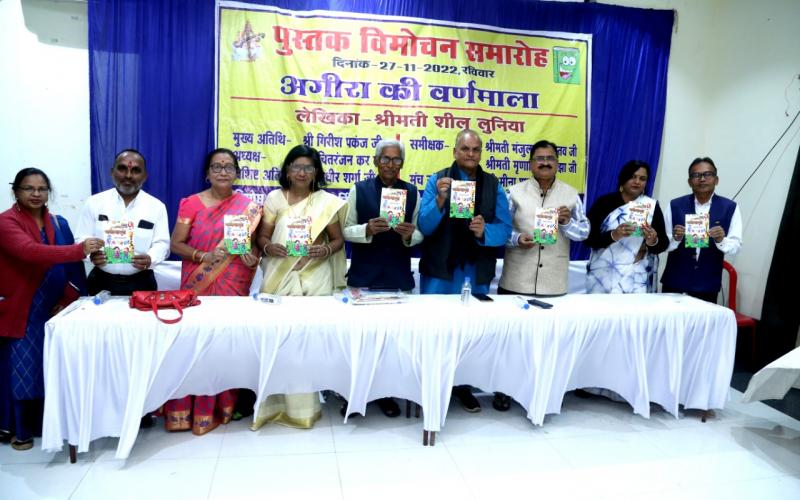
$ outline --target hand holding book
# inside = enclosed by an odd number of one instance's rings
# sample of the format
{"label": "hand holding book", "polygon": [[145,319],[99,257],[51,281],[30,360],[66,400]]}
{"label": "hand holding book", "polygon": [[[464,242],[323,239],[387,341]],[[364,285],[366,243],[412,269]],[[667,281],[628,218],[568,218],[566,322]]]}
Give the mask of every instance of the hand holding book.
{"label": "hand holding book", "polygon": [[685,234],[685,227],[682,225],[675,225],[673,228],[673,239],[676,241],[680,241],[684,238]]}
{"label": "hand holding book", "polygon": [[658,235],[656,231],[648,224],[643,224],[640,229],[645,240],[645,244],[648,246],[654,246],[658,241]]}
{"label": "hand holding book", "polygon": [[533,248],[535,243],[534,238],[531,234],[521,233],[518,240],[518,246],[522,248],[528,249]]}
{"label": "hand holding book", "polygon": [[636,226],[630,223],[625,222],[621,224],[611,231],[611,236],[614,241],[618,241],[622,238],[630,236],[637,230]]}
{"label": "hand holding book", "polygon": [[469,228],[473,233],[477,239],[482,239],[484,235],[485,227],[485,222],[482,215],[477,215],[470,220]]}
{"label": "hand holding book", "polygon": [[721,243],[723,239],[724,239],[726,235],[725,230],[720,226],[718,225],[713,227],[709,230],[709,234],[717,243]]}
{"label": "hand holding book", "polygon": [[387,231],[390,229],[387,219],[381,217],[377,217],[369,220],[367,224],[366,231],[366,235],[370,236]]}
{"label": "hand holding book", "polygon": [[393,228],[395,232],[401,235],[402,238],[407,241],[411,239],[414,231],[416,227],[413,223],[403,222]]}

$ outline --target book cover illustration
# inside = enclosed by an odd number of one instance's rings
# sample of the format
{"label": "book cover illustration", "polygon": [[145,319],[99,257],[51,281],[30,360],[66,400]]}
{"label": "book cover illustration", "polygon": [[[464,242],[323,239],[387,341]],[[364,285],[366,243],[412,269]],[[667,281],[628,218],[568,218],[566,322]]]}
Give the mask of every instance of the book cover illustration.
{"label": "book cover illustration", "polygon": [[291,221],[287,226],[286,247],[288,256],[300,256],[304,257],[309,255],[309,247],[312,242],[310,230],[312,221],[311,217],[300,217]]}
{"label": "book cover illustration", "polygon": [[250,223],[247,215],[232,215],[226,214],[224,217],[224,244],[228,253],[234,255],[242,255],[250,252],[251,248],[250,227]]}
{"label": "book cover illustration", "polygon": [[709,213],[704,214],[686,214],[685,219],[685,234],[684,239],[686,248],[709,248]]}
{"label": "book cover illustration", "polygon": [[635,226],[635,229],[631,236],[643,237],[642,226],[647,224],[647,221],[650,209],[649,204],[632,202],[629,205],[629,214],[626,222]]}
{"label": "book cover illustration", "polygon": [[558,232],[558,208],[549,208],[537,207],[535,211],[534,221],[533,238],[534,242],[541,245],[551,245],[556,244]]}
{"label": "book cover illustration", "polygon": [[392,229],[405,220],[405,212],[407,191],[403,189],[382,188],[379,212],[380,217],[387,219],[389,225]]}
{"label": "book cover illustration", "polygon": [[105,221],[103,226],[104,240],[104,251],[106,255],[108,263],[112,264],[123,263],[132,263],[132,258],[134,254],[133,234],[134,226],[133,221]]}
{"label": "book cover illustration", "polygon": [[461,218],[470,219],[474,216],[475,204],[475,199],[476,181],[463,181],[453,180],[451,184],[450,205],[450,218]]}

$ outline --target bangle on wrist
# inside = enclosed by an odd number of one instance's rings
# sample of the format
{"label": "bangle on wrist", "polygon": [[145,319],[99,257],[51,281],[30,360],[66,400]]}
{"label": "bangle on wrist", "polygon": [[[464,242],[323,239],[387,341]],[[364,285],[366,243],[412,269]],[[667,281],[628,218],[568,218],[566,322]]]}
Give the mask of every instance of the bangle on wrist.
{"label": "bangle on wrist", "polygon": [[265,243],[262,249],[264,255],[268,255],[268,253],[267,249],[270,244],[269,240],[267,243]]}
{"label": "bangle on wrist", "polygon": [[197,260],[196,258],[199,251],[198,249],[195,249],[192,254],[191,258],[192,262],[197,262]]}
{"label": "bangle on wrist", "polygon": [[198,257],[197,263],[202,263],[204,258],[207,253],[208,252],[201,251]]}

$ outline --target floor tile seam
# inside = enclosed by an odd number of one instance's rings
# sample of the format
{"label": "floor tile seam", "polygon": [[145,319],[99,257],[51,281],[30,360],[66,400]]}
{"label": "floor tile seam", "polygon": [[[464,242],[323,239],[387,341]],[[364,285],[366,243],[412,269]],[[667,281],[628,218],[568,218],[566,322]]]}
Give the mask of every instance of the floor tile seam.
{"label": "floor tile seam", "polygon": [[765,474],[743,479],[737,479],[728,477],[717,480],[703,480],[687,484],[681,482],[680,487],[684,489],[689,488],[706,488],[718,485],[724,486],[728,486],[766,480],[781,477],[794,477],[800,480],[800,476],[792,476],[791,474],[781,473],[776,473],[772,474]]}
{"label": "floor tile seam", "polygon": [[543,439],[550,441],[564,439],[575,439],[608,435],[627,434],[631,434],[637,432],[645,432],[647,431],[633,430],[626,430],[622,431],[618,430],[612,430],[605,430],[594,432],[583,433],[572,435],[563,435],[543,434]]}
{"label": "floor tile seam", "polygon": [[124,467],[153,462],[168,462],[191,461],[202,461],[206,462],[217,461],[218,457],[185,457],[147,457],[145,458],[129,457],[125,459],[112,459],[95,462],[93,463],[98,464],[123,463]]}
{"label": "floor tile seam", "polygon": [[455,468],[463,484],[468,487],[469,493],[470,498],[477,499],[476,493],[471,486],[471,478],[466,475],[462,470],[454,456],[452,454],[449,448],[442,442],[439,443],[445,450],[446,454]]}
{"label": "floor tile seam", "polygon": [[226,455],[218,457],[220,461],[242,459],[262,458],[275,457],[294,457],[307,456],[326,455],[335,454],[335,451],[331,450],[331,451],[298,452],[288,453],[265,453],[253,454],[249,453],[233,455]]}
{"label": "floor tile seam", "polygon": [[796,474],[788,473],[779,473],[779,474],[764,476],[766,477],[744,479],[733,482],[736,483],[743,483],[761,481],[767,479],[786,478],[795,480],[800,481],[800,473]]}
{"label": "floor tile seam", "polygon": [[333,452],[334,458],[336,465],[337,476],[339,487],[339,498],[342,500],[345,498],[342,475],[342,470],[341,465],[339,461],[339,453],[335,451]]}
{"label": "floor tile seam", "polygon": [[334,428],[332,424],[332,419],[329,413],[328,416],[328,427],[330,432],[330,436],[333,447],[334,454],[335,453],[337,453],[336,440],[335,435]]}
{"label": "floor tile seam", "polygon": [[339,485],[339,495],[340,499],[344,500],[344,492],[341,468],[339,461],[339,451],[336,445],[336,440],[332,418],[331,414],[329,412],[328,417],[328,427],[330,431],[331,443],[332,441],[334,459],[336,464],[337,476],[338,481]]}
{"label": "floor tile seam", "polygon": [[220,460],[219,456],[215,461],[213,469],[210,475],[210,479],[208,485],[208,491],[206,496],[206,500],[210,500],[212,498],[211,495],[214,487],[214,483],[218,467],[219,467]]}
{"label": "floor tile seam", "polygon": [[[555,449],[570,466],[575,469],[583,469],[601,466],[611,466],[616,467],[655,462],[660,462],[666,460],[670,460],[675,458],[664,452],[660,449],[654,447],[658,454],[657,456],[648,456],[632,461],[622,461],[624,462],[613,461],[593,463],[587,466],[577,463],[568,456],[561,452],[557,446],[554,446]],[[576,458],[583,455],[577,454]],[[639,447],[637,444],[637,450]]]}
{"label": "floor tile seam", "polygon": [[[82,483],[85,479],[91,470],[95,467],[95,463],[93,461],[90,466],[86,468],[86,470],[80,479],[77,483],[68,497],[70,500],[74,498],[80,487]],[[71,466],[77,464],[67,464]]]}
{"label": "floor tile seam", "polygon": [[469,484],[470,479],[462,470],[457,461],[453,455],[449,447],[442,440],[438,444],[444,448],[447,455],[458,473],[459,476],[464,483]]}
{"label": "floor tile seam", "polygon": [[490,440],[482,439],[474,442],[457,440],[455,441],[452,440],[448,441],[444,439],[439,440],[437,436],[436,444],[443,444],[451,448],[477,447],[492,444],[521,444],[525,443],[532,444],[548,442],[551,440],[539,439],[529,439],[525,438],[521,439],[511,439],[513,438],[506,439]]}
{"label": "floor tile seam", "polygon": [[[397,447],[386,447],[362,449],[355,449],[337,450],[335,453],[345,455],[363,453],[372,453],[377,452],[381,453],[386,452],[407,451],[412,450],[423,449],[428,448],[419,443],[419,444]],[[439,443],[437,439],[437,446]]]}
{"label": "floor tile seam", "polygon": [[557,467],[549,467],[541,470],[545,472],[566,471],[570,471],[576,468],[574,464],[568,460],[566,458],[558,449],[558,448],[554,446],[552,442],[542,440],[540,441],[535,441],[542,444],[548,448],[551,452],[561,460],[561,464]]}
{"label": "floor tile seam", "polygon": [[[649,444],[653,446],[664,454],[666,459],[677,459],[684,458],[685,454],[679,453],[666,448],[661,444],[657,441],[652,438],[652,435],[644,435],[645,439],[647,440]],[[716,451],[700,451],[691,454],[694,456],[697,455],[706,455],[719,453]],[[683,429],[670,429],[669,432],[679,432]],[[709,428],[708,432],[712,432]],[[725,450],[728,451],[734,451],[732,450]]]}

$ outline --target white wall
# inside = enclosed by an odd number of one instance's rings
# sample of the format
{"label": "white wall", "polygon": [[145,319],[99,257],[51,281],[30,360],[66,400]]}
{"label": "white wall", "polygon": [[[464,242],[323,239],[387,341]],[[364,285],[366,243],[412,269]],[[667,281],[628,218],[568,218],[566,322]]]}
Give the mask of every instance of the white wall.
{"label": "white wall", "polygon": [[[90,195],[89,120],[89,102],[86,4],[69,2],[0,0],[0,123],[0,141],[3,158],[0,162],[0,182],[4,187],[0,191],[0,210],[4,210],[14,202],[9,184],[20,169],[26,167],[39,167],[48,174],[55,189],[49,205],[55,212],[62,214],[70,221],[76,221],[82,203]],[[39,32],[42,40],[31,30]]]}
{"label": "white wall", "polygon": [[[688,193],[687,168],[692,159],[699,156],[710,156],[718,166],[720,181],[716,193],[730,198],[736,193],[800,108],[800,29],[800,3],[796,0],[772,0],[757,2],[749,0],[612,0],[605,3],[638,7],[676,9],[677,22],[673,37],[668,77],[667,106],[661,162],[655,186],[655,196],[664,204],[674,197]],[[792,128],[736,200],[743,212],[744,232],[742,251],[730,259],[739,273],[738,305],[741,312],[759,317],[765,288],[780,221],[800,142],[800,120]]]}
{"label": "white wall", "polygon": [[[606,3],[638,7],[676,9],[678,16],[670,60],[664,140],[655,194],[663,202],[689,192],[685,174],[690,160],[697,156],[711,156],[720,169],[719,194],[732,197],[800,107],[800,50],[800,3],[796,0],[772,0],[760,2],[745,0],[614,0]],[[86,47],[86,4],[31,0],[0,0],[0,80],[0,137],[3,142],[4,161],[0,162],[0,179],[8,183],[19,168],[37,165],[50,175],[57,190],[54,208],[73,221],[81,204],[89,194],[88,62]],[[759,317],[777,230],[800,141],[800,127],[797,123],[738,199],[744,214],[745,236],[742,251],[731,260],[740,272],[739,301],[741,311]],[[11,197],[9,189],[0,198],[0,208],[10,205]]]}

